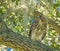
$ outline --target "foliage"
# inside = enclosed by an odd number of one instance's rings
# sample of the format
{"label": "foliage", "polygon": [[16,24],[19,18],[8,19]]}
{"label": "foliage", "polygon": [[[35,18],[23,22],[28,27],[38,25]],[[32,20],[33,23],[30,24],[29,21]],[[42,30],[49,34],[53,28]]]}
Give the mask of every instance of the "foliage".
{"label": "foliage", "polygon": [[[31,13],[34,13],[34,10],[38,10],[39,12],[43,13],[47,18],[49,18],[55,21],[58,25],[60,25],[60,0],[0,0],[0,17],[2,17],[2,18],[10,29],[12,29],[14,32],[17,32],[20,33],[21,35],[26,36],[28,37],[29,29],[30,28],[33,19],[33,20],[35,15]],[[48,31],[47,31],[47,34],[45,38],[42,42],[43,42],[43,43],[48,45],[51,46],[52,48],[60,49],[60,33],[57,33],[52,27],[49,27],[49,25],[48,25]],[[34,16],[31,15],[34,15]],[[48,21],[48,19],[47,20]]]}

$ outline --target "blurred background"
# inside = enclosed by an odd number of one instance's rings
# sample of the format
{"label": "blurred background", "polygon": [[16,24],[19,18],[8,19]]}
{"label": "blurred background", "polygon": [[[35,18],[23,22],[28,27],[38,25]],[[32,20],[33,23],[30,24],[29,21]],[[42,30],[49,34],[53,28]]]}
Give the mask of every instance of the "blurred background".
{"label": "blurred background", "polygon": [[[30,15],[34,15],[31,13],[35,12],[33,11],[36,10],[44,14],[46,17],[47,18],[48,18],[52,20],[59,26],[60,26],[60,0],[0,0],[0,17],[2,17],[7,26],[15,32],[16,32],[20,34],[28,37],[29,29],[31,25],[31,24],[35,17],[33,16]],[[53,26],[49,27],[49,24],[47,24],[47,33],[43,41],[41,42],[43,43],[50,46],[51,47],[56,49],[60,49],[60,33],[58,33],[51,27]],[[0,46],[0,51],[15,51],[14,49],[10,49],[12,48],[7,46],[1,45]],[[47,22],[50,20],[47,19],[47,21]]]}

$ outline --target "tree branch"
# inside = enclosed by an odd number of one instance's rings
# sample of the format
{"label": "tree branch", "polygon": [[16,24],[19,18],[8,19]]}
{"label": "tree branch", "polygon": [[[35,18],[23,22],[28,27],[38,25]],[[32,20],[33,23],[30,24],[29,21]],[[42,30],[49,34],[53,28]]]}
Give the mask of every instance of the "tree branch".
{"label": "tree branch", "polygon": [[55,50],[51,48],[50,47],[38,42],[36,42],[32,40],[25,36],[23,36],[18,33],[14,32],[10,29],[8,28],[4,22],[2,22],[1,26],[2,24],[2,26],[0,30],[0,44],[2,44],[8,46],[12,48],[17,49],[20,51],[58,51],[56,50]]}

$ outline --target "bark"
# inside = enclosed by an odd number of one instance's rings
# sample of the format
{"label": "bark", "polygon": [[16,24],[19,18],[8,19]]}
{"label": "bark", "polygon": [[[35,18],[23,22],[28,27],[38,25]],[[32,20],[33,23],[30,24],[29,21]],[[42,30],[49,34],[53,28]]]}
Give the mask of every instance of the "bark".
{"label": "bark", "polygon": [[23,36],[18,33],[14,32],[10,29],[8,28],[4,22],[0,22],[0,44],[2,44],[15,49],[21,51],[57,51],[53,49],[48,46],[45,45],[39,42],[36,42],[32,40],[25,36]]}

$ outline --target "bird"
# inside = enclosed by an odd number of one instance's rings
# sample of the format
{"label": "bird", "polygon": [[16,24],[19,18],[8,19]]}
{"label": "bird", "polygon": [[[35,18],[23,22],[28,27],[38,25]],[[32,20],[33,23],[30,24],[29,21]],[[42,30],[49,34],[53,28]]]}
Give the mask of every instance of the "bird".
{"label": "bird", "polygon": [[[40,13],[40,14],[36,16],[34,20],[33,20],[31,25],[30,28],[29,32],[29,36],[32,40],[40,42],[43,40],[46,35],[47,27],[46,19],[42,13]],[[38,10],[37,13],[39,13]],[[36,13],[36,12],[35,11],[35,13]]]}

